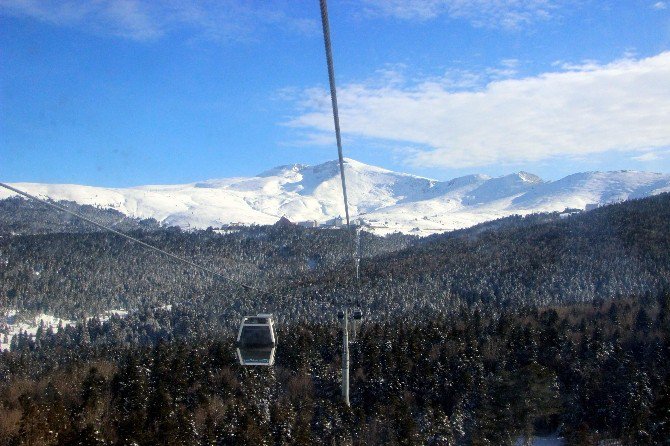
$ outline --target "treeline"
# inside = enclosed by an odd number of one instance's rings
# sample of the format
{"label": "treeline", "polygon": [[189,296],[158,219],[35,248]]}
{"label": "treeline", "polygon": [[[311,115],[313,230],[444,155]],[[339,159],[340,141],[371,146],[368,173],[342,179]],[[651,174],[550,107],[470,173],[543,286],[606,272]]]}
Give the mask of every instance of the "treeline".
{"label": "treeline", "polygon": [[632,298],[542,309],[524,308],[500,313],[464,310],[448,317],[387,323],[365,322],[352,350],[351,409],[339,403],[340,345],[336,323],[280,326],[276,368],[244,369],[236,364],[232,338],[211,336],[197,340],[161,340],[140,347],[95,343],[95,326],[73,328],[78,337],[56,333],[42,335],[39,349],[27,343],[0,356],[0,445],[116,444],[417,445],[513,445],[518,438],[560,434],[569,444],[586,445],[608,440],[637,445],[668,444],[670,426],[670,292],[651,298]]}
{"label": "treeline", "polygon": [[[37,234],[72,232],[97,232],[101,230],[95,226],[67,213],[48,207],[41,203],[17,197],[11,197],[0,201],[0,235]],[[72,201],[61,200],[53,203],[84,216],[97,222],[120,231],[139,230],[154,230],[162,227],[155,219],[140,219],[128,217],[119,211],[87,205],[81,205]]]}
{"label": "treeline", "polygon": [[[370,291],[402,287],[412,296],[438,295],[460,299],[470,304],[505,306],[514,305],[548,305],[575,302],[588,302],[601,298],[606,299],[620,296],[654,294],[670,285],[670,193],[608,206],[562,219],[556,219],[528,225],[525,218],[512,217],[507,221],[519,223],[515,225],[505,224],[505,219],[497,224],[500,229],[482,231],[477,227],[455,233],[431,236],[396,254],[381,256],[365,264],[362,276],[368,278]],[[528,218],[532,223],[545,216],[533,216]]]}
{"label": "treeline", "polygon": [[[273,308],[294,308],[293,313],[285,316],[293,319],[299,314],[308,315],[313,309],[290,304],[303,300],[303,290],[297,289],[304,278],[320,270],[333,270],[343,267],[352,270],[355,239],[352,231],[307,229],[295,226],[248,227],[234,233],[220,234],[212,230],[186,232],[177,227],[127,232],[134,237],[227,276],[231,281],[221,280],[112,234],[97,232],[84,233],[74,232],[5,236],[0,239],[0,306],[45,312],[69,319],[77,319],[101,313],[105,310],[122,308],[132,310],[178,303],[199,304],[202,312],[214,311],[219,315],[224,308],[232,318],[261,306]],[[362,237],[362,255],[366,258],[407,248],[415,238],[398,234],[380,238],[365,232]],[[245,290],[240,283],[267,290],[273,293],[256,293]],[[316,294],[312,294],[304,304],[309,307]],[[330,302],[330,298],[320,298],[318,305]]]}
{"label": "treeline", "polygon": [[[289,226],[252,227],[228,234],[219,234],[212,230],[188,232],[175,228],[131,232],[142,240],[226,275],[231,281],[221,281],[113,235],[102,233],[57,233],[0,237],[0,306],[46,312],[76,320],[110,309],[142,310],[177,303],[193,306],[200,314],[216,315],[220,321],[235,320],[244,313],[262,310],[277,312],[282,321],[325,320],[343,300],[351,300],[373,311],[379,320],[405,315],[416,317],[450,314],[465,305],[474,308],[555,305],[632,295],[654,295],[670,285],[670,193],[614,205],[562,219],[556,214],[510,218],[458,232],[421,239],[398,234],[386,237],[362,233],[361,283],[356,282],[353,258],[355,239],[352,231],[311,229]],[[245,290],[236,283],[246,284],[267,292]]]}

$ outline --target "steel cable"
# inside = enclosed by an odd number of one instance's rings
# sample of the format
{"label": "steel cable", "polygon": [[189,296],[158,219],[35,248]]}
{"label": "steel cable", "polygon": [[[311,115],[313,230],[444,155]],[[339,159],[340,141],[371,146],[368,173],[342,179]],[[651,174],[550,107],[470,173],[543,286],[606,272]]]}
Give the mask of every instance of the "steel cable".
{"label": "steel cable", "polygon": [[343,195],[347,227],[350,227],[350,221],[346,186],[343,154],[339,118],[338,106],[335,79],[329,23],[326,0],[320,0],[320,5],[324,40],[329,78],[330,91],[336,138]]}

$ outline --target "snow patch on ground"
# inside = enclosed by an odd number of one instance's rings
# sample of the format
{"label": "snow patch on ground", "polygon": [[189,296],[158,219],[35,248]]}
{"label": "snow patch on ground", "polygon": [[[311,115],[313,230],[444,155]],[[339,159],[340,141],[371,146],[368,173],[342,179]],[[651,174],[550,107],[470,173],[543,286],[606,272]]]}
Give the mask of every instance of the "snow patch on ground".
{"label": "snow patch on ground", "polygon": [[[14,309],[4,311],[0,310],[0,351],[9,350],[12,340],[15,336],[25,332],[32,339],[34,339],[40,324],[46,332],[50,327],[56,333],[60,327],[64,327],[76,325],[76,321],[60,318],[44,313],[40,313],[31,317],[22,316],[20,312]],[[96,317],[102,322],[108,321],[113,316],[125,317],[128,313],[127,310],[120,309],[118,310],[107,310]],[[87,320],[93,319],[95,317],[89,317]]]}
{"label": "snow patch on ground", "polygon": [[[565,440],[561,436],[551,435],[553,436],[541,437],[534,437],[531,444],[534,446],[562,446],[566,444]],[[520,437],[515,441],[515,446],[524,446],[524,437]]]}
{"label": "snow patch on ground", "polygon": [[59,318],[43,313],[41,313],[33,317],[29,318],[22,317],[16,310],[6,310],[3,315],[0,315],[0,351],[9,350],[10,345],[13,337],[21,333],[26,333],[33,339],[41,324],[44,330],[51,328],[55,333],[60,325],[63,327],[76,324],[72,321]]}
{"label": "snow patch on ground", "polygon": [[[127,316],[129,312],[128,313],[128,310],[121,309],[117,309],[119,310],[108,310],[97,316],[97,317],[101,322],[105,322],[112,318],[113,316],[117,316],[123,318]],[[86,321],[96,318],[96,317],[88,317]]]}

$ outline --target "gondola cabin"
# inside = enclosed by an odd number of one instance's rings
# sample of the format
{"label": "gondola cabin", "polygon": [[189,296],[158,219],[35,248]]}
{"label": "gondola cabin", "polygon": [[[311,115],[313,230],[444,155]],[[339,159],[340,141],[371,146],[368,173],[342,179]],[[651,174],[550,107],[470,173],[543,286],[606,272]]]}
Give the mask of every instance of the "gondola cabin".
{"label": "gondola cabin", "polygon": [[237,354],[241,365],[246,366],[273,366],[275,357],[276,339],[274,329],[274,322],[272,314],[263,314],[265,313],[254,316],[247,316],[243,318],[238,332],[237,341]]}
{"label": "gondola cabin", "polygon": [[355,308],[352,312],[353,323],[352,324],[352,337],[351,342],[357,342],[358,332],[362,323],[363,313],[359,308]]}

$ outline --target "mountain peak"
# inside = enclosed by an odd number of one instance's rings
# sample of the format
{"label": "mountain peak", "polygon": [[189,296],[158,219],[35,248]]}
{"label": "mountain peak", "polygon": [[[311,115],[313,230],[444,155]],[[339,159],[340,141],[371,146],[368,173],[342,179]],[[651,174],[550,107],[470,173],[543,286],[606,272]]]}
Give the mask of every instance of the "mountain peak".
{"label": "mountain peak", "polygon": [[280,165],[262,172],[256,175],[258,177],[263,177],[278,176],[285,175],[289,173],[297,173],[311,166],[307,164],[296,163],[294,164]]}
{"label": "mountain peak", "polygon": [[[339,175],[339,159],[334,159],[314,165],[302,164],[290,164],[278,166],[258,174],[257,177],[287,176],[297,173],[303,173],[308,169],[323,176]],[[345,172],[351,169],[356,172],[360,172],[381,173],[422,178],[413,175],[397,172],[387,169],[358,161],[352,158],[344,157],[343,160],[345,167]]]}
{"label": "mountain peak", "polygon": [[447,186],[455,188],[466,186],[473,184],[477,184],[491,179],[491,177],[487,175],[483,174],[471,174],[452,179],[447,182]]}
{"label": "mountain peak", "polygon": [[525,171],[521,171],[516,174],[522,181],[523,181],[527,183],[537,184],[542,183],[545,181],[540,177],[534,174]]}
{"label": "mountain peak", "polygon": [[[390,170],[386,169],[376,166],[364,163],[360,161],[348,157],[344,157],[343,160],[344,165],[356,169],[368,170],[383,171],[391,172]],[[313,167],[324,166],[336,166],[339,170],[339,159],[336,159],[328,161]]]}
{"label": "mountain peak", "polygon": [[[365,216],[366,220],[388,232],[419,231],[423,234],[467,227],[489,220],[515,214],[561,211],[567,208],[584,209],[593,205],[622,201],[670,191],[670,174],[630,171],[577,173],[555,181],[545,181],[536,175],[523,171],[494,178],[479,174],[465,176],[448,181],[436,181],[371,165],[349,158],[344,158],[349,204],[353,217]],[[229,224],[274,224],[282,216],[294,222],[324,223],[343,213],[339,163],[336,159],[312,166],[297,163],[279,166],[255,176],[228,178],[188,184],[143,186],[115,189],[73,185],[19,184],[19,188],[37,195],[113,209],[136,218],[153,218],[165,224],[193,228],[219,227]],[[0,190],[0,199],[14,194]]]}

